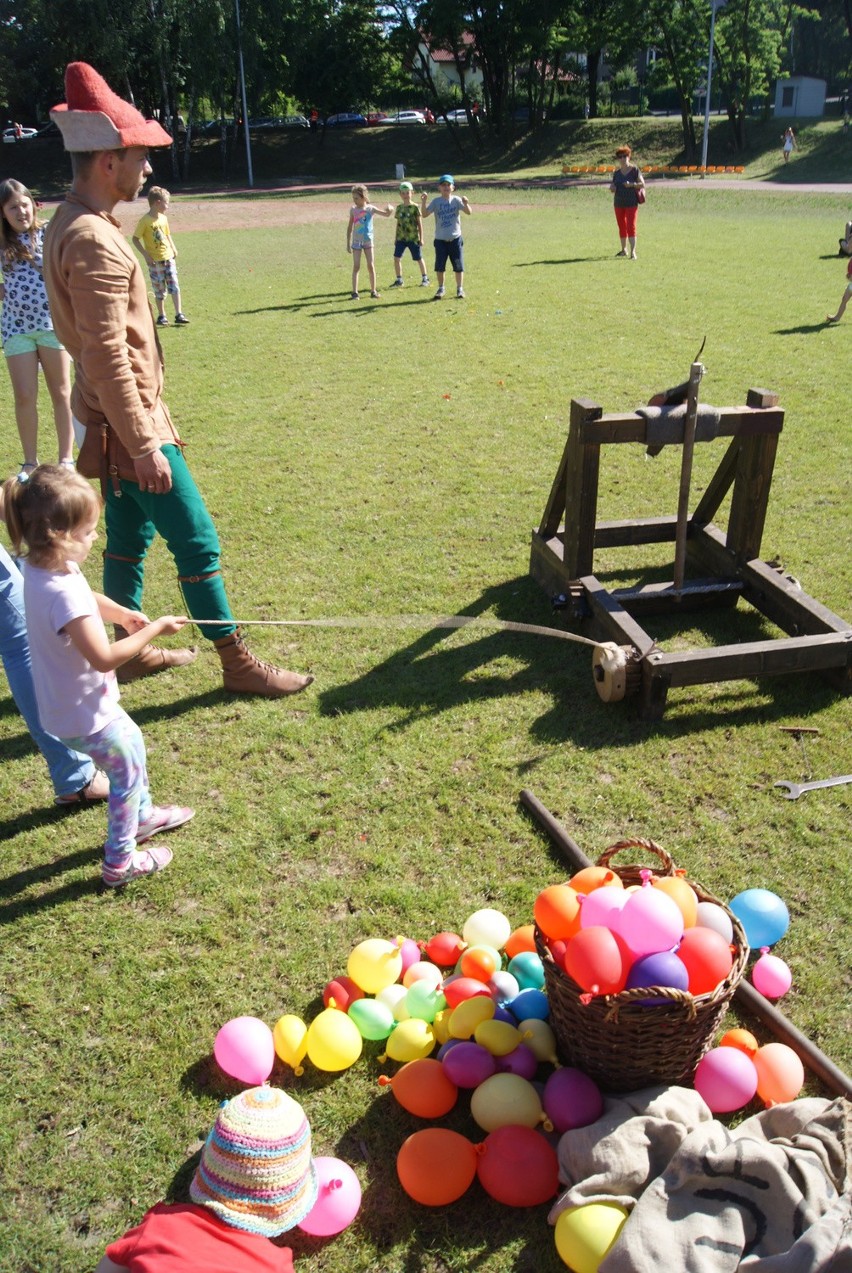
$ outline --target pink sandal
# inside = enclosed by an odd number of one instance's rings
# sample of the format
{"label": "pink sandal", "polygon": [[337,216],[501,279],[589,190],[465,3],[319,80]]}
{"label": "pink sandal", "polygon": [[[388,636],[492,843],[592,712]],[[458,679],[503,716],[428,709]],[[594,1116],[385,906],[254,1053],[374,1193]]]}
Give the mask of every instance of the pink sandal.
{"label": "pink sandal", "polygon": [[134,851],[128,864],[121,868],[104,864],[102,872],[102,879],[105,886],[111,888],[121,887],[137,879],[157,872],[163,869],[172,861],[173,855],[171,850],[164,846],[157,846],[150,850]]}
{"label": "pink sandal", "polygon": [[149,816],[145,821],[138,824],[136,835],[136,842],[138,846],[144,843],[156,834],[174,829],[183,825],[192,819],[196,815],[192,808],[173,805],[166,806],[153,806]]}

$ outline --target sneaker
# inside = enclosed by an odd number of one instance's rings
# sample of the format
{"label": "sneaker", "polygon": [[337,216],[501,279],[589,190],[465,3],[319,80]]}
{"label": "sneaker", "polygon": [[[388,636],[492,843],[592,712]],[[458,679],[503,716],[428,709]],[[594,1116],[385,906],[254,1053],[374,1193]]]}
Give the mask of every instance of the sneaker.
{"label": "sneaker", "polygon": [[169,325],[169,320],[165,315],[161,315],[157,317],[156,322],[158,326],[164,327]]}
{"label": "sneaker", "polygon": [[371,298],[375,299],[379,299],[381,295],[377,290],[372,290],[370,294]]}
{"label": "sneaker", "polygon": [[191,808],[172,805],[157,807],[152,807],[150,815],[145,821],[138,824],[136,835],[136,843],[140,846],[156,834],[174,829],[190,821],[195,815],[195,811]]}
{"label": "sneaker", "polygon": [[459,287],[457,290],[457,299],[465,299],[465,293],[463,288]]}
{"label": "sneaker", "polygon": [[134,850],[123,865],[112,865],[105,863],[102,870],[102,882],[108,889],[121,887],[137,879],[157,872],[165,868],[173,859],[172,851],[163,845],[150,850]]}
{"label": "sneaker", "polygon": [[430,279],[426,276],[421,277],[420,287],[426,287],[430,285]]}
{"label": "sneaker", "polygon": [[175,317],[175,325],[188,325],[190,321],[183,312],[179,312]]}
{"label": "sneaker", "polygon": [[433,299],[436,300],[442,300],[444,297],[444,287],[439,287],[435,293]]}
{"label": "sneaker", "polygon": [[360,299],[359,294],[357,291],[352,291],[351,296],[351,300],[356,300]]}
{"label": "sneaker", "polygon": [[395,279],[391,286],[394,287],[403,287],[403,279],[400,277]]}

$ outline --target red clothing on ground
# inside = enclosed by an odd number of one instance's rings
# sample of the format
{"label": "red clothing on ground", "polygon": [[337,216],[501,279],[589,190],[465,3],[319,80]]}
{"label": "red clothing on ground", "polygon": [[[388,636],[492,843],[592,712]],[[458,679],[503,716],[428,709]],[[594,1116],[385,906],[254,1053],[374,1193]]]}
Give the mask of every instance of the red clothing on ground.
{"label": "red clothing on ground", "polygon": [[134,1273],[274,1273],[294,1273],[292,1250],[288,1247],[277,1247],[266,1237],[233,1228],[205,1207],[190,1203],[173,1204],[159,1203],[146,1213],[140,1224],[107,1247],[106,1254],[111,1260]]}

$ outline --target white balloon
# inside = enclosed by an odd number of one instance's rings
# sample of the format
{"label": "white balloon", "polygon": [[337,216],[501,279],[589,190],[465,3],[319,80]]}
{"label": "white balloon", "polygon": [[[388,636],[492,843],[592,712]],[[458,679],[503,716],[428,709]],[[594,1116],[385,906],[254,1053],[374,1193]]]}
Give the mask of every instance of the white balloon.
{"label": "white balloon", "polygon": [[475,912],[466,920],[463,930],[463,939],[470,946],[483,944],[492,946],[500,952],[511,935],[511,924],[504,914],[492,908],[485,908]]}
{"label": "white balloon", "polygon": [[720,934],[728,944],[733,940],[733,930],[730,918],[726,911],[715,903],[707,902],[699,902],[697,909],[696,925],[709,928]]}

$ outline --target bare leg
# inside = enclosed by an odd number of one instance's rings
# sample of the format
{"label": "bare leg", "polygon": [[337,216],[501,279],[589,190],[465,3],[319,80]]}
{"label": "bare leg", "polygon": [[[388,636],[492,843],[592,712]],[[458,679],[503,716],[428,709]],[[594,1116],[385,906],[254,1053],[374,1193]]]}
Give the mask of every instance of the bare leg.
{"label": "bare leg", "polygon": [[374,251],[372,245],[365,245],[363,251],[367,266],[369,280],[371,293],[377,293],[375,266],[374,259]]}
{"label": "bare leg", "polygon": [[358,283],[361,260],[361,248],[352,248],[353,261],[352,280],[352,293],[355,297],[358,292]]}
{"label": "bare leg", "polygon": [[852,288],[848,287],[845,290],[836,314],[827,316],[826,321],[830,323],[835,323],[840,321],[846,309],[850,296],[850,292],[852,292]]}
{"label": "bare leg", "polygon": [[630,249],[629,255],[631,259],[637,259],[636,248],[636,241],[635,237],[628,238]]}
{"label": "bare leg", "polygon": [[457,293],[461,295],[463,294],[464,271],[454,271],[457,288]]}
{"label": "bare leg", "polygon": [[38,417],[37,412],[38,377],[38,354],[33,351],[10,356],[7,360],[7,366],[12,384],[15,408],[16,422],[23,450],[23,461],[27,466],[37,464]]}
{"label": "bare leg", "polygon": [[51,397],[58,443],[59,461],[72,461],[74,440],[70,402],[71,381],[70,376],[71,361],[66,351],[41,346],[38,352],[44,374],[46,384]]}
{"label": "bare leg", "polygon": [[627,256],[627,250],[628,240],[626,236],[620,236],[621,249],[618,255],[623,256]]}
{"label": "bare leg", "polygon": [[182,313],[181,298],[180,291],[179,288],[176,292],[172,293],[172,297],[174,305],[175,315]]}

